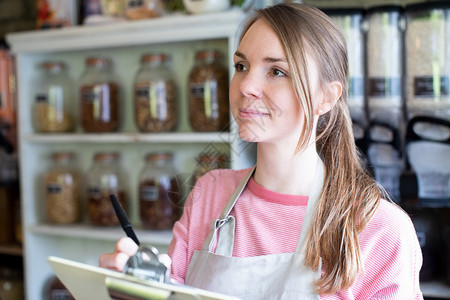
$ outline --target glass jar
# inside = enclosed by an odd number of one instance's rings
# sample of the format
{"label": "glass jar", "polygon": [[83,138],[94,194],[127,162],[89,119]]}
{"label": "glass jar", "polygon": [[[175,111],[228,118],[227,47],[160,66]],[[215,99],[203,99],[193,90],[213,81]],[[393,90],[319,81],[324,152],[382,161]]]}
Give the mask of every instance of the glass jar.
{"label": "glass jar", "polygon": [[407,5],[405,11],[407,22],[405,43],[406,51],[406,74],[407,97],[406,106],[409,120],[415,116],[424,115],[450,120],[450,54],[448,50],[450,46],[450,3],[441,1],[435,3],[431,2]]}
{"label": "glass jar", "polygon": [[227,155],[222,153],[201,153],[196,159],[197,164],[194,173],[192,180],[192,186],[195,186],[196,181],[203,175],[210,171],[214,169],[223,169],[229,167],[229,161]]}
{"label": "glass jar", "polygon": [[118,131],[120,126],[121,120],[122,101],[121,94],[121,88],[118,77],[114,73],[112,60],[105,57],[91,57],[86,59],[86,69],[80,81],[80,118],[82,127],[85,132],[97,133]]}
{"label": "glass jar", "polygon": [[180,191],[178,182],[176,178],[177,173],[173,163],[173,157],[172,153],[150,153],[145,157],[146,164],[141,172],[139,179],[139,192],[140,216],[143,227],[148,229],[157,230],[166,230],[171,229],[174,224],[181,216]]}
{"label": "glass jar", "polygon": [[347,42],[348,55],[349,59],[349,76],[348,99],[349,107],[352,119],[357,123],[364,127],[367,125],[367,121],[365,112],[364,93],[365,86],[364,83],[364,39],[363,24],[364,18],[362,9],[344,8],[335,8],[331,9],[322,9],[332,19],[342,32]]}
{"label": "glass jar", "polygon": [[178,120],[177,109],[177,90],[173,74],[167,65],[168,57],[164,54],[148,54],[142,56],[141,63],[141,67],[136,76],[134,87],[135,111],[135,121],[140,131],[145,132],[164,132],[173,130],[176,125]]}
{"label": "glass jar", "polygon": [[154,18],[162,16],[164,13],[164,5],[162,1],[158,0],[126,0],[126,17],[131,20],[136,20],[150,18]]}
{"label": "glass jar", "polygon": [[402,109],[402,76],[403,66],[402,62],[403,52],[403,34],[405,26],[405,22],[401,7],[393,5],[391,6],[383,6],[373,7],[368,10],[367,55],[368,67],[368,103],[370,119],[386,123],[398,128],[404,124]]}
{"label": "glass jar", "polygon": [[73,87],[74,83],[68,74],[66,64],[62,62],[57,62],[49,61],[41,63],[39,67],[40,73],[34,85],[35,89],[34,94],[33,117],[33,124],[35,131],[48,133],[69,132],[75,130],[75,119],[74,110],[76,102]]}
{"label": "glass jar", "polygon": [[51,154],[51,158],[53,165],[44,173],[44,182],[45,192],[44,196],[45,202],[47,221],[51,223],[64,224],[74,223],[80,220],[81,202],[81,175],[76,166],[76,155],[71,152],[59,152]]}
{"label": "glass jar", "polygon": [[115,194],[126,213],[128,210],[128,197],[126,180],[127,176],[120,163],[120,154],[115,152],[110,153],[102,152],[94,155],[94,160],[92,166],[88,172],[87,177],[87,202],[88,218],[91,224],[97,226],[113,226],[120,225],[109,197],[111,194]]}
{"label": "glass jar", "polygon": [[222,131],[229,125],[229,112],[228,85],[229,81],[227,68],[224,67],[220,60],[222,56],[221,52],[217,51],[200,51],[196,53],[195,64],[189,75],[188,85],[189,89],[189,118],[192,128],[196,131]]}

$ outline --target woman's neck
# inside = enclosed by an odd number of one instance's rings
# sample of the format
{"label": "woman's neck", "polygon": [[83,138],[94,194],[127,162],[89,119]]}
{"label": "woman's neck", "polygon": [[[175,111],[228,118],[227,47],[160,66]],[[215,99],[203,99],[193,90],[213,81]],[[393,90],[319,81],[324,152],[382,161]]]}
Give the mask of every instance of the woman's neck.
{"label": "woman's neck", "polygon": [[260,143],[257,147],[257,165],[254,176],[254,180],[262,186],[272,191],[285,194],[308,196],[313,182],[313,178],[316,167],[318,156],[314,143],[309,146],[305,149],[296,153],[291,149],[279,145]]}

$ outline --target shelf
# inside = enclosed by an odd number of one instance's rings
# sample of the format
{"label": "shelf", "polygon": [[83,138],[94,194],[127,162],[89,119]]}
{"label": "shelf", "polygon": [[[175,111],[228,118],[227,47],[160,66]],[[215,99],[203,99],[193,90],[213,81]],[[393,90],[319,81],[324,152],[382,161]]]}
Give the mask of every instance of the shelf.
{"label": "shelf", "polygon": [[422,292],[425,297],[430,297],[446,299],[450,299],[450,286],[445,284],[445,283],[437,281],[433,281],[429,282],[422,282],[421,285]]}
{"label": "shelf", "polygon": [[237,25],[242,21],[245,14],[241,9],[232,9],[224,12],[193,15],[175,15],[159,18],[135,21],[128,21],[112,24],[106,24],[95,26],[84,26],[68,27],[44,31],[35,31],[16,33],[7,36],[7,41],[11,45],[11,50],[15,53],[26,53],[68,51],[87,49],[96,49],[106,47],[130,46],[145,45],[149,43],[160,43],[186,41],[211,38],[228,38],[230,33],[235,34]]}
{"label": "shelf", "polygon": [[0,245],[0,254],[3,254],[17,256],[22,256],[23,254],[22,248],[21,246],[16,244],[11,244],[13,245]]}
{"label": "shelf", "polygon": [[69,134],[29,134],[24,136],[25,141],[37,143],[133,143],[137,142],[146,143],[228,143],[231,137],[229,132],[216,132],[194,133],[175,133],[157,133],[151,134],[129,133],[116,133],[94,134],[81,134],[77,133]]}
{"label": "shelf", "polygon": [[[75,238],[90,239],[100,241],[108,241],[115,242],[126,234],[124,232],[121,227],[95,227],[84,224],[68,225],[58,225],[58,226],[47,224],[41,224],[32,226],[27,229],[32,233],[49,236],[68,237]],[[171,230],[159,231],[144,230],[142,229],[136,229],[135,231],[141,243],[145,244],[160,245],[168,245],[172,239],[173,235]]]}

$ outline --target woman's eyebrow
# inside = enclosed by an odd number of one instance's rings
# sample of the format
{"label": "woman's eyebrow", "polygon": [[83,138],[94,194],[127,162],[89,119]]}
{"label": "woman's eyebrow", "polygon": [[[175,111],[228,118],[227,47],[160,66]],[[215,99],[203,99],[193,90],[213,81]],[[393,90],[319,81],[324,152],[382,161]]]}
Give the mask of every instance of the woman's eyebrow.
{"label": "woman's eyebrow", "polygon": [[[266,57],[262,60],[267,63],[283,62],[287,62],[286,58],[282,57],[281,58],[271,57]],[[234,55],[241,58],[245,60],[247,60],[246,56],[242,53],[238,51],[236,51]]]}
{"label": "woman's eyebrow", "polygon": [[242,53],[238,51],[236,51],[234,55],[243,59],[246,60],[246,56]]}

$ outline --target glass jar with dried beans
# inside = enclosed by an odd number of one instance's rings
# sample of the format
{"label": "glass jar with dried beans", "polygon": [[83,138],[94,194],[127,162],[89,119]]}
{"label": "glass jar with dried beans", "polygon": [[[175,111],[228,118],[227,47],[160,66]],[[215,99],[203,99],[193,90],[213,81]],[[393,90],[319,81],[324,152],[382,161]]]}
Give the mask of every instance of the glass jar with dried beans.
{"label": "glass jar with dried beans", "polygon": [[120,154],[116,152],[103,152],[94,154],[94,161],[86,177],[87,181],[87,213],[90,223],[95,226],[113,226],[120,225],[109,197],[111,194],[115,194],[120,203],[127,213],[129,202],[128,204],[127,184],[126,180],[127,176],[123,168],[120,163]]}
{"label": "glass jar with dried beans", "polygon": [[218,51],[200,51],[196,53],[195,64],[189,75],[189,80],[188,84],[189,90],[189,118],[192,128],[196,131],[222,131],[229,125],[229,108],[228,91],[229,81],[227,68],[221,63],[222,53]]}
{"label": "glass jar with dried beans", "polygon": [[80,118],[82,127],[85,132],[96,133],[111,132],[118,131],[121,124],[122,94],[120,81],[114,72],[112,59],[105,57],[90,57],[86,59],[86,69],[80,81]]}
{"label": "glass jar with dried beans", "polygon": [[177,110],[177,90],[173,74],[168,65],[169,56],[162,54],[147,54],[142,56],[141,61],[141,67],[136,76],[134,86],[135,112],[135,118],[136,124],[141,132],[165,132],[173,130],[177,124],[178,119]]}
{"label": "glass jar with dried beans", "polygon": [[142,224],[144,228],[155,230],[166,230],[171,229],[174,224],[181,216],[182,206],[180,202],[181,198],[181,194],[180,187],[176,178],[176,170],[172,163],[173,159],[172,153],[150,153],[145,157],[146,164],[141,172],[139,180],[139,191],[140,215]]}
{"label": "glass jar with dried beans", "polygon": [[51,159],[53,164],[44,174],[45,202],[47,221],[51,223],[64,224],[68,224],[78,222],[81,216],[81,176],[80,172],[76,166],[76,155],[71,152],[56,152],[51,155]]}
{"label": "glass jar with dried beans", "polygon": [[48,133],[69,132],[75,130],[75,117],[74,110],[76,101],[73,87],[74,83],[68,73],[66,64],[64,62],[50,61],[40,63],[39,68],[40,72],[34,83],[34,87],[33,120],[33,126],[36,132]]}

